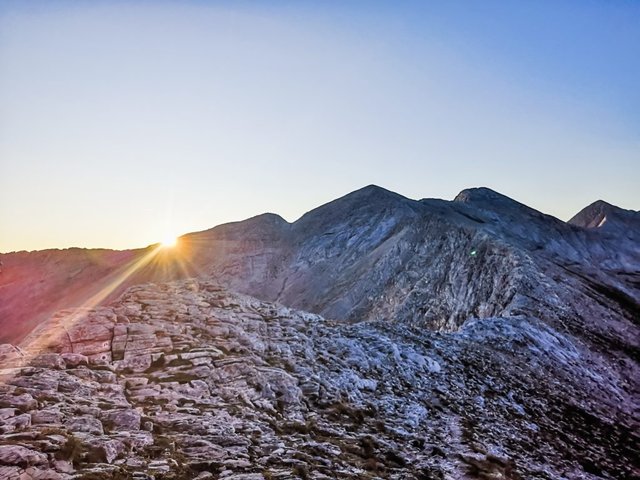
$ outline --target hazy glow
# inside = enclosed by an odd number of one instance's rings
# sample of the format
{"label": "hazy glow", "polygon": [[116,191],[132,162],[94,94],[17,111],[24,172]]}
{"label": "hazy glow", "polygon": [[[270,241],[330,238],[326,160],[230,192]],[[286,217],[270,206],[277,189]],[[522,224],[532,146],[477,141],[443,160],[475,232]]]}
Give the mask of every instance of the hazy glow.
{"label": "hazy glow", "polygon": [[166,235],[163,239],[160,245],[164,248],[172,248],[176,246],[178,240],[177,236],[173,235]]}
{"label": "hazy glow", "polygon": [[141,256],[119,270],[97,281],[94,295],[89,296],[79,307],[70,310],[68,315],[56,321],[55,317],[51,322],[44,322],[39,325],[21,342],[20,347],[25,356],[21,360],[26,366],[33,356],[44,350],[50,343],[59,344],[56,334],[65,335],[70,327],[81,320],[94,309],[99,306],[113,293],[129,279],[134,275],[144,270],[153,274],[154,278],[161,278],[171,279],[191,277],[201,274],[197,266],[190,261],[190,247],[181,244],[174,238],[173,248],[165,248],[164,243],[151,247]]}
{"label": "hazy glow", "polygon": [[128,248],[156,243],[166,231],[187,233],[271,210],[292,221],[311,208],[372,182],[413,198],[432,197],[453,198],[463,187],[488,186],[564,220],[599,197],[626,208],[640,209],[640,28],[640,3],[563,0],[452,2],[64,2],[0,2],[0,251],[75,246]]}
{"label": "hazy glow", "polygon": [[[167,259],[159,259],[158,255],[160,251],[160,247],[149,250],[146,254],[123,269],[100,281],[101,283],[100,287],[96,293],[86,300],[69,315],[61,320],[61,326],[67,329],[74,324],[81,320],[86,314],[99,305],[112,293],[130,277],[141,269],[153,262],[165,263]],[[51,324],[44,322],[34,329],[23,341],[20,346],[25,355],[22,361],[27,365],[33,356],[43,349],[50,343],[56,343],[59,339],[52,337]]]}

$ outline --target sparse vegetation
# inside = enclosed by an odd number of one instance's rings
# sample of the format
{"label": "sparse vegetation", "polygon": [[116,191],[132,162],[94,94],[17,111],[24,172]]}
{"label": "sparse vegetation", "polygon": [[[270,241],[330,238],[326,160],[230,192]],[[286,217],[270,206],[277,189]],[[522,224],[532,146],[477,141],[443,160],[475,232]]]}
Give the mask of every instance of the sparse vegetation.
{"label": "sparse vegetation", "polygon": [[73,434],[68,434],[66,440],[66,441],[60,450],[55,455],[60,459],[71,462],[76,467],[81,465],[87,453],[87,449],[81,440]]}

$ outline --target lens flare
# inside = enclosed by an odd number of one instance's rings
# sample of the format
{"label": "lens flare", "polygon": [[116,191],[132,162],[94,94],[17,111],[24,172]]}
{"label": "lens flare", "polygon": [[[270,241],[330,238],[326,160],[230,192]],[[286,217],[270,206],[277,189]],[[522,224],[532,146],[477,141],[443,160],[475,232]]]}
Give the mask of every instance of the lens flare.
{"label": "lens flare", "polygon": [[178,240],[176,236],[172,235],[167,235],[162,239],[161,244],[162,248],[169,248],[174,247],[177,243]]}

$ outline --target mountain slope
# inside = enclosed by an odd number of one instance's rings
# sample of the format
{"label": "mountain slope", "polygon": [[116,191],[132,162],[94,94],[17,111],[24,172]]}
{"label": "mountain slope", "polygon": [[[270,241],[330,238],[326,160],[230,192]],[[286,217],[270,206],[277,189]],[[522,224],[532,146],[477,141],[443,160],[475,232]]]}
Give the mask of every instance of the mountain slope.
{"label": "mountain slope", "polygon": [[372,185],[310,212],[292,224],[269,221],[269,228],[255,226],[266,222],[263,217],[183,237],[188,263],[199,265],[201,275],[214,278],[237,291],[341,320],[360,321],[364,319],[393,321],[444,331],[454,331],[470,318],[523,315],[543,318],[557,326],[588,332],[602,344],[614,344],[633,351],[638,346],[629,341],[640,336],[638,320],[640,293],[638,286],[640,255],[637,244],[627,239],[595,236],[591,232],[540,213],[488,189],[473,189],[461,192],[453,203],[437,200],[412,201]]}
{"label": "mountain slope", "polygon": [[35,478],[45,470],[59,478],[139,478],[174,479],[209,478],[258,479],[312,478],[467,479],[636,478],[640,475],[637,398],[632,395],[634,377],[625,377],[578,340],[533,318],[489,318],[469,322],[457,334],[442,334],[397,323],[365,322],[347,325],[231,293],[211,282],[187,281],[134,287],[110,307],[81,312],[62,312],[44,326],[44,341],[23,352],[4,346],[4,378],[0,391],[0,411],[4,418],[0,433],[0,476],[17,479],[28,467]]}
{"label": "mountain slope", "polygon": [[[471,189],[461,192],[453,202],[434,200],[414,201],[375,186],[368,186],[309,212],[291,225],[273,213],[183,236],[178,250],[164,253],[163,265],[150,264],[138,270],[106,298],[115,299],[127,286],[150,280],[160,281],[193,276],[212,277],[234,290],[340,320],[382,319],[405,322],[439,330],[455,330],[469,318],[523,314],[560,320],[566,317],[578,318],[580,309],[590,308],[589,318],[613,316],[626,318],[622,325],[613,327],[612,335],[624,342],[628,328],[637,329],[640,293],[640,249],[638,242],[609,235],[596,235],[590,230],[565,223],[540,213],[488,189]],[[35,258],[36,254],[4,254],[5,269],[0,286],[2,317],[6,323],[28,323],[33,302],[24,302],[23,288],[33,288],[28,274],[12,286],[6,282],[12,270],[21,268],[25,262],[14,255]],[[75,251],[48,253],[64,281],[51,282],[44,277],[45,301],[68,298],[65,293],[87,285],[87,277],[67,278],[63,275],[74,266]],[[147,251],[124,252],[105,271],[100,260],[82,270],[91,273],[94,289],[110,282],[94,280],[125,269],[140,259]],[[39,320],[56,309],[52,308],[37,315]],[[56,304],[57,309],[78,303]],[[12,308],[21,300],[23,308]],[[586,328],[598,329],[597,323]]]}
{"label": "mountain slope", "polygon": [[[0,386],[0,477],[13,478],[47,469],[59,478],[191,478],[204,471],[204,478],[250,479],[269,478],[568,478],[638,478],[640,404],[640,248],[637,229],[638,213],[603,205],[608,221],[602,224],[600,207],[590,208],[568,224],[485,188],[463,190],[454,201],[410,199],[371,185],[322,206],[291,223],[272,213],[182,236],[178,248],[120,252],[76,250],[5,254],[0,284],[0,320],[31,322],[37,326],[28,336],[13,334],[21,346],[0,346],[3,382]],[[52,314],[54,309],[82,306]]]}
{"label": "mountain slope", "polygon": [[640,219],[639,212],[630,210],[625,210],[610,204],[602,200],[599,200],[586,207],[568,221],[568,223],[585,228],[594,229],[601,229],[605,230],[614,229],[619,232],[623,229],[632,234],[637,233],[638,228],[640,228]]}

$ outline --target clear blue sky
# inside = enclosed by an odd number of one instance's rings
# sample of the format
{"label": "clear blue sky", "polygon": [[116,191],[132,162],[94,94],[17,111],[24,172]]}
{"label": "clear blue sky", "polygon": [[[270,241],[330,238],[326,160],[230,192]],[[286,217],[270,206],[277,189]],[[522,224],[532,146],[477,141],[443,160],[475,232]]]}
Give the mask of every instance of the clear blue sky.
{"label": "clear blue sky", "polygon": [[463,188],[485,185],[565,220],[586,205],[601,198],[625,208],[640,210],[640,1],[487,0],[422,2],[267,2],[105,2],[0,2],[0,251],[75,246],[129,248],[155,243],[169,232],[180,234],[272,210],[291,221],[313,207],[373,182],[412,198],[451,198]]}

